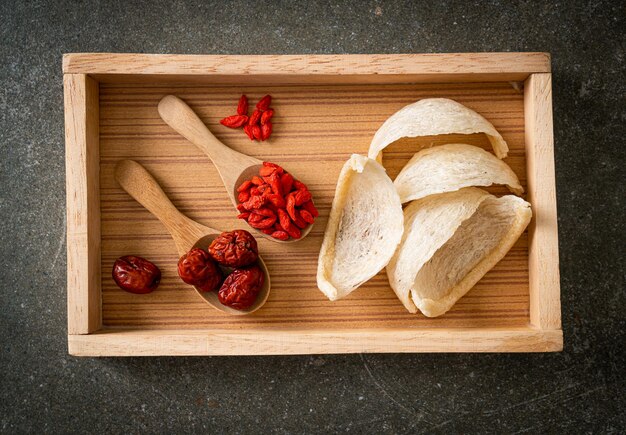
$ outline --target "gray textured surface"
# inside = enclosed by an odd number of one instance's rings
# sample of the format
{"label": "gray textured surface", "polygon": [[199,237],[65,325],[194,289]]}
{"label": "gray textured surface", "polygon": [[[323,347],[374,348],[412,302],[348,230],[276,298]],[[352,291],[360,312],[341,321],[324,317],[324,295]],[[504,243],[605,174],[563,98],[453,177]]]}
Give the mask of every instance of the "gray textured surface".
{"label": "gray textured surface", "polygon": [[[624,46],[625,8],[621,1],[533,3],[529,2],[346,2],[153,2],[152,8],[131,2],[0,1],[0,253],[0,325],[1,329],[0,432],[258,432],[289,433],[356,432],[395,433],[419,432],[622,432],[626,431],[625,380],[624,214],[625,104]],[[184,53],[376,53],[483,51],[551,51],[554,76],[554,107],[565,351],[558,354],[530,355],[377,355],[216,358],[77,359],[66,355],[63,108],[61,70],[61,53],[85,51]]]}

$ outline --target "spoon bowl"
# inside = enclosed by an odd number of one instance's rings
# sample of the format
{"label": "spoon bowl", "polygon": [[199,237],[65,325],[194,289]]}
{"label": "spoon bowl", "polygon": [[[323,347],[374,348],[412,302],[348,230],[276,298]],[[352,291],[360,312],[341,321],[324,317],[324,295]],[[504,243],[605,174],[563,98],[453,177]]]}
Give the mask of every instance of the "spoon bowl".
{"label": "spoon bowl", "polygon": [[[197,223],[178,211],[163,191],[157,182],[141,164],[131,160],[123,160],[118,163],[115,169],[115,178],[123,189],[163,223],[172,236],[180,257],[196,246],[207,250],[211,242],[222,233],[219,230]],[[203,292],[194,286],[196,293],[212,307],[224,313],[232,315],[244,315],[252,313],[262,307],[268,299],[271,287],[269,272],[265,263],[259,254],[258,263],[264,274],[264,284],[253,305],[247,309],[239,310],[231,308],[220,303],[216,292]],[[234,269],[220,266],[225,275],[229,273]]]}
{"label": "spoon bowl", "polygon": [[[161,117],[167,124],[206,154],[215,166],[221,178],[235,209],[238,204],[237,198],[238,194],[237,189],[243,182],[250,179],[255,175],[259,176],[259,171],[262,166],[262,161],[231,149],[216,138],[192,109],[181,99],[173,95],[167,95],[161,99],[158,105],[158,111]],[[258,235],[277,243],[293,243],[303,239],[311,231],[313,224],[307,225],[301,232],[301,236],[298,240],[291,238],[285,241],[276,239],[252,227],[246,221],[246,225]]]}

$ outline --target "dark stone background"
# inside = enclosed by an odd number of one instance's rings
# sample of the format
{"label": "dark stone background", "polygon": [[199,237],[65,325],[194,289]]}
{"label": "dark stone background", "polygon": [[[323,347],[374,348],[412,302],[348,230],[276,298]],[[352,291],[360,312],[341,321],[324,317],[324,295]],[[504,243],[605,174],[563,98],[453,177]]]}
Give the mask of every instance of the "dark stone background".
{"label": "dark stone background", "polygon": [[[370,432],[374,433],[527,432],[624,432],[626,428],[625,384],[624,209],[625,121],[625,5],[621,1],[529,2],[473,1],[233,2],[36,1],[20,2],[0,0],[0,290],[1,363],[0,368],[0,431],[8,433],[37,432],[196,432],[287,433]],[[346,355],[334,356],[84,359],[69,357],[66,347],[64,141],[61,59],[64,52],[109,52],[265,54],[274,53],[400,53],[502,51],[544,51],[552,53],[563,317],[565,351],[557,354],[423,355]]]}

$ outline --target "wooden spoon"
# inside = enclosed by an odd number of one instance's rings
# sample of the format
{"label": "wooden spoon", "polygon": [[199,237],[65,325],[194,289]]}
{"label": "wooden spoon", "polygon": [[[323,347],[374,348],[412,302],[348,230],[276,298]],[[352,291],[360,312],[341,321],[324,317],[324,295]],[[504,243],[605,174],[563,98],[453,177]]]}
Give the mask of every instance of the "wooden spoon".
{"label": "wooden spoon", "polygon": [[[233,205],[236,207],[238,203],[236,189],[245,181],[251,179],[253,175],[258,175],[262,165],[262,161],[231,149],[216,138],[190,107],[179,98],[173,95],[169,95],[162,98],[158,106],[158,111],[162,119],[172,128],[195,145],[206,154],[215,166],[221,178]],[[278,240],[251,227],[256,233],[270,240],[281,243],[292,243],[303,239],[311,230],[314,225],[310,224],[301,231],[301,237],[297,239],[290,238],[286,241]]]}
{"label": "wooden spoon", "polygon": [[[122,188],[163,223],[173,238],[178,251],[181,256],[193,248],[198,247],[207,250],[211,242],[219,235],[221,231],[199,224],[179,212],[163,191],[157,182],[142,165],[132,160],[123,160],[118,163],[115,169],[115,177]],[[242,315],[252,313],[265,304],[270,292],[270,275],[264,262],[259,255],[258,262],[264,274],[264,284],[254,304],[246,310],[237,310],[221,304],[218,299],[217,292],[203,292],[194,287],[198,295],[212,307],[227,314]],[[223,269],[229,271],[228,267]]]}

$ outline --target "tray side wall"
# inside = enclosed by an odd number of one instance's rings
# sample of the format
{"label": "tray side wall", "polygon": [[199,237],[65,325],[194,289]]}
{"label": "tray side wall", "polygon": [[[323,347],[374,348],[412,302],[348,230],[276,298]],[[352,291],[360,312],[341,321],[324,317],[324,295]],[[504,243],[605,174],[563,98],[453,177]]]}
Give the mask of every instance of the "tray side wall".
{"label": "tray side wall", "polygon": [[99,85],[95,80],[83,74],[64,74],[65,137],[66,145],[66,196],[67,218],[67,288],[68,334],[87,334],[102,328],[102,312],[100,286],[100,257],[101,253],[99,183]]}
{"label": "tray side wall", "polygon": [[145,356],[266,355],[308,354],[441,352],[548,352],[561,350],[562,334],[560,330],[543,331],[532,328],[478,328],[474,329],[442,329],[366,331],[345,330],[329,331],[268,331],[261,335],[247,331],[187,330],[154,331],[146,330],[103,330],[95,334],[85,335],[70,335],[69,340],[70,354],[78,356]]}
{"label": "tray side wall", "polygon": [[414,54],[294,55],[244,55],[240,56],[218,55],[119,54],[109,53],[73,53],[64,55],[63,66],[64,73],[83,73],[92,75],[102,82],[194,82],[218,84],[240,83],[243,76],[248,84],[343,84],[437,82],[524,81],[533,72],[550,72],[550,55],[546,53],[472,53]]}
{"label": "tray side wall", "polygon": [[558,232],[555,176],[552,103],[551,74],[533,74],[525,81],[525,139],[527,162],[528,198],[532,205],[534,215],[529,228],[529,280],[530,302],[530,321],[533,326],[544,330],[561,328],[560,286],[558,244]]}

